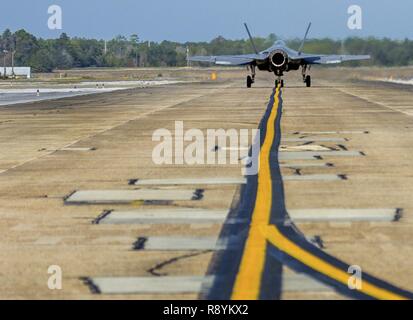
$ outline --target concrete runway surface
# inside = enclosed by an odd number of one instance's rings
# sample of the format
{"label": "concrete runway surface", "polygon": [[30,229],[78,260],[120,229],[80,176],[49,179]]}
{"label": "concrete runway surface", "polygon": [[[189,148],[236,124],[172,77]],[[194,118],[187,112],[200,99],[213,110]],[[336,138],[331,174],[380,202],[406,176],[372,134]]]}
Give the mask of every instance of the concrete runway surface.
{"label": "concrete runway surface", "polygon": [[[287,77],[285,88],[274,90],[272,76],[259,74],[255,86],[249,90],[244,87],[244,72],[219,71],[219,80],[157,86],[0,107],[0,225],[2,236],[0,255],[1,299],[194,299],[198,298],[249,299],[396,299],[411,298],[413,289],[413,251],[412,247],[413,187],[412,145],[413,141],[413,87],[373,82],[342,82],[320,75],[314,78],[314,87],[307,88],[294,77]],[[175,121],[183,121],[185,129],[261,129],[261,170],[257,176],[241,177],[242,164],[213,165],[155,165],[152,159],[152,151],[159,142],[152,141],[153,132],[162,127],[174,131]],[[60,265],[63,275],[62,290],[48,289],[48,268],[52,265]],[[362,289],[350,290],[346,284],[349,266],[360,266],[362,271]],[[216,153],[226,151],[217,146]]]}
{"label": "concrete runway surface", "polygon": [[82,82],[63,85],[40,83],[38,84],[32,83],[28,86],[18,82],[7,86],[4,85],[0,86],[0,106],[7,105],[18,104],[73,97],[77,96],[109,92],[128,89],[129,88],[146,87],[160,85],[173,84],[178,82],[176,81],[160,80],[154,81],[102,81],[88,82],[84,81]]}

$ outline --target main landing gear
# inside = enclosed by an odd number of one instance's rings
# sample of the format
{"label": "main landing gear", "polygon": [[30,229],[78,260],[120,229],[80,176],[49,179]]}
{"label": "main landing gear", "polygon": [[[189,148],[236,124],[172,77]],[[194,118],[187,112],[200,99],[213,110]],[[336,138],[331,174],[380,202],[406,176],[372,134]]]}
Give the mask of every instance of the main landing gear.
{"label": "main landing gear", "polygon": [[250,74],[247,78],[247,88],[251,88],[253,83],[255,83],[256,68],[255,65],[251,65],[250,67],[251,71],[251,76]]}
{"label": "main landing gear", "polygon": [[[303,81],[306,85],[306,87],[311,87],[311,76],[309,75],[307,75],[307,65],[303,65],[302,68],[302,73]],[[308,70],[310,70],[310,67],[308,67]]]}

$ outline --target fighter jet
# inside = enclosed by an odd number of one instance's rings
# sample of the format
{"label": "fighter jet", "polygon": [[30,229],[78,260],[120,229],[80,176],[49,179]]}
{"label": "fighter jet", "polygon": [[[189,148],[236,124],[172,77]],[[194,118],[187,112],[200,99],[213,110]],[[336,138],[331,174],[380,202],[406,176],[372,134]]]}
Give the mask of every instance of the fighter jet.
{"label": "fighter jet", "polygon": [[238,55],[204,56],[195,56],[189,57],[189,61],[213,63],[217,65],[234,66],[247,66],[251,73],[247,78],[246,84],[249,89],[255,81],[256,72],[256,68],[262,71],[272,72],[276,75],[275,85],[285,86],[282,78],[285,72],[302,69],[302,78],[307,87],[311,87],[311,76],[308,74],[312,65],[331,64],[338,64],[346,61],[365,60],[370,59],[370,55],[335,55],[313,54],[307,54],[302,52],[305,43],[311,26],[310,22],[308,26],[300,46],[297,51],[287,47],[284,41],[280,40],[276,41],[273,46],[259,53],[246,23],[244,23],[247,32],[252,46],[255,52],[254,54]]}

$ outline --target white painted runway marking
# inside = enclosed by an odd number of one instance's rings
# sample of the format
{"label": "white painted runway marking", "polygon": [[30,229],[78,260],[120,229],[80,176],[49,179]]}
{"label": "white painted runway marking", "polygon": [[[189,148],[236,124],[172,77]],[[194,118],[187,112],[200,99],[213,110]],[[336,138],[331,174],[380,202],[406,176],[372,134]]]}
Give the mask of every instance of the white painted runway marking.
{"label": "white painted runway marking", "polygon": [[303,143],[310,142],[344,142],[348,141],[344,138],[339,138],[321,137],[316,137],[312,138],[306,137],[304,138],[283,138],[281,141],[282,143],[287,142],[305,142]]}
{"label": "white painted runway marking", "polygon": [[176,237],[170,236],[168,237],[158,237],[138,238],[134,245],[134,250],[173,251],[202,250],[220,250],[229,249],[238,243],[238,237],[232,237],[220,239],[216,237]]}
{"label": "white painted runway marking", "polygon": [[318,145],[312,144],[308,145],[292,146],[281,145],[279,149],[280,152],[286,152],[305,151],[310,151],[319,152],[323,151],[329,152],[327,151],[332,151],[330,148]]}
{"label": "white painted runway marking", "polygon": [[246,178],[242,177],[231,177],[227,178],[223,177],[219,177],[217,178],[186,178],[164,179],[140,179],[133,181],[132,185],[192,185],[209,185],[244,184],[246,183]]}
{"label": "white painted runway marking", "polygon": [[318,157],[355,157],[364,156],[362,155],[364,154],[359,151],[315,151],[317,152],[311,151],[294,151],[288,152],[290,151],[286,151],[282,152],[279,152],[279,160],[306,160],[315,159]]}
{"label": "white painted runway marking", "polygon": [[220,223],[224,222],[228,214],[228,210],[224,209],[222,210],[218,210],[190,208],[172,208],[168,209],[143,209],[123,211],[115,211],[104,213],[103,219],[98,219],[95,223],[104,224],[180,224]]}
{"label": "white painted runway marking", "polygon": [[358,130],[354,131],[348,130],[344,130],[342,131],[304,131],[296,132],[295,134],[314,135],[334,134],[367,134],[370,132],[368,131],[362,131]]}
{"label": "white painted runway marking", "polygon": [[196,191],[190,190],[161,190],[141,189],[139,190],[93,190],[77,191],[65,200],[65,204],[98,204],[121,203],[129,203],[135,201],[147,200],[148,201],[160,201],[164,200],[168,201],[191,200],[199,199],[199,195],[197,195]]}
{"label": "white painted runway marking", "polygon": [[83,151],[81,152],[89,151],[93,151],[96,149],[92,147],[66,147],[64,148],[56,150],[59,151]]}
{"label": "white painted runway marking", "polygon": [[251,148],[248,146],[243,146],[239,147],[218,147],[218,151],[247,151]]}
{"label": "white painted runway marking", "polygon": [[167,277],[95,277],[89,279],[90,283],[97,288],[99,293],[106,294],[174,294],[199,293],[204,286],[211,286],[215,277],[209,276],[206,277],[202,276],[169,276]]}
{"label": "white painted runway marking", "polygon": [[298,163],[291,162],[293,163],[282,163],[278,165],[281,167],[287,167],[296,168],[315,167],[331,167],[334,165],[330,163],[310,163],[302,162]]}
{"label": "white painted runway marking", "polygon": [[279,152],[278,155],[278,159],[281,160],[314,160],[318,158],[316,157],[322,157],[318,154],[320,153],[312,152]]}
{"label": "white painted runway marking", "polygon": [[326,181],[345,180],[347,176],[342,175],[328,174],[310,174],[308,175],[300,175],[282,176],[282,180],[285,181]]}
{"label": "white painted runway marking", "polygon": [[[102,294],[182,294],[189,293],[198,294],[204,289],[212,286],[213,282],[217,279],[216,276],[167,276],[163,277],[93,277],[88,279],[88,283],[93,286]],[[283,273],[282,278],[282,287],[284,292],[334,292],[334,290],[328,286],[303,274],[287,274]]]}
{"label": "white painted runway marking", "polygon": [[329,221],[336,222],[378,221],[394,221],[399,219],[401,214],[401,209],[378,208],[354,209],[332,208],[323,208],[318,209],[314,208],[312,209],[292,209],[287,211],[294,222],[316,222]]}

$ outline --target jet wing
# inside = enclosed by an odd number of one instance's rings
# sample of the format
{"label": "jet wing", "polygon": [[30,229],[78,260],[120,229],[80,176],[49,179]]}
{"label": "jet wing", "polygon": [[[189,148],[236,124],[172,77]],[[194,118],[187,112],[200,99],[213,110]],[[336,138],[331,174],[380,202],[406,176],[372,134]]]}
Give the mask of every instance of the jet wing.
{"label": "jet wing", "polygon": [[318,55],[304,54],[300,54],[302,55],[298,55],[290,57],[290,59],[297,60],[301,60],[307,63],[308,64],[337,64],[348,61],[352,61],[367,60],[371,58],[370,55]]}
{"label": "jet wing", "polygon": [[189,57],[189,61],[200,62],[213,63],[217,65],[239,66],[252,64],[255,60],[264,60],[269,56],[265,54],[249,54],[247,55],[231,55],[209,56],[197,56]]}

